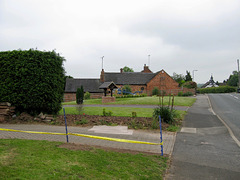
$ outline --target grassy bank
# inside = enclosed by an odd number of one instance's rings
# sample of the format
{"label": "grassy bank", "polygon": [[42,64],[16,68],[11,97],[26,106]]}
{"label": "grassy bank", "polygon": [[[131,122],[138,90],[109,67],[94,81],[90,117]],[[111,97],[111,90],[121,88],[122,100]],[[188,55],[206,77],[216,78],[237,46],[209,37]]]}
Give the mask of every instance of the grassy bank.
{"label": "grassy bank", "polygon": [[92,148],[87,150],[71,150],[60,148],[57,146],[63,143],[57,142],[25,140],[8,140],[0,139],[0,175],[1,179],[162,179],[167,166],[167,158],[156,155],[135,154],[123,153]]}
{"label": "grassy bank", "polygon": [[[148,97],[130,98],[118,98],[117,97],[116,102],[110,103],[106,103],[109,104],[113,104],[130,105],[158,105],[159,103],[159,97],[153,96],[152,97]],[[196,100],[196,98],[190,97],[176,97],[178,96],[174,97],[174,105],[177,106],[192,106],[193,104]],[[102,100],[100,99],[91,99],[87,100],[84,100],[84,104],[102,104]],[[169,101],[169,99],[167,95],[164,99],[164,105],[168,105]],[[70,102],[66,102],[62,104],[64,105],[73,105],[77,103],[74,101]]]}
{"label": "grassy bank", "polygon": [[[112,116],[117,116],[130,117],[132,116],[132,112],[136,112],[138,118],[139,117],[152,117],[153,115],[153,110],[155,109],[149,108],[140,108],[122,107],[104,107],[107,112],[111,111],[112,112]],[[84,107],[82,112],[79,112],[78,108],[74,107],[65,107],[65,110],[66,114],[80,114],[84,113],[87,115],[103,115],[103,107]],[[184,111],[176,110],[178,111],[176,111],[179,117],[181,117],[187,113]],[[63,110],[62,110],[58,113],[61,115],[63,115]]]}

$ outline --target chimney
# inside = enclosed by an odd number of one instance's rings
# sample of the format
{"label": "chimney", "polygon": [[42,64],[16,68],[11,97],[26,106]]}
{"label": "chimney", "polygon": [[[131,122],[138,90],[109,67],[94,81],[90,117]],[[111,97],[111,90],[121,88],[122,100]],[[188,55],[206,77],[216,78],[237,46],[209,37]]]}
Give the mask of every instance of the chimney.
{"label": "chimney", "polygon": [[120,71],[120,73],[123,73],[123,68],[121,68]]}
{"label": "chimney", "polygon": [[104,69],[102,69],[100,77],[100,82],[102,82],[103,84],[104,80]]}
{"label": "chimney", "polygon": [[153,72],[149,69],[148,65],[147,67],[145,63],[144,66],[144,70],[140,72],[147,73],[151,73]]}

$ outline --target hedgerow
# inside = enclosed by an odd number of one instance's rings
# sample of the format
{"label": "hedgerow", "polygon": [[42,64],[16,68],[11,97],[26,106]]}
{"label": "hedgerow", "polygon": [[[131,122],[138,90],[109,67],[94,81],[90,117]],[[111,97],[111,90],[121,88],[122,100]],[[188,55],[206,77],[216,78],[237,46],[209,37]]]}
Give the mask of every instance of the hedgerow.
{"label": "hedgerow", "polygon": [[19,50],[0,52],[0,102],[9,102],[16,107],[17,112],[27,112],[31,114],[36,114],[42,112],[44,113],[55,114],[61,109],[61,103],[63,98],[64,88],[64,80],[65,72],[63,66],[63,61],[66,60],[54,51],[48,52],[31,49],[29,50]]}
{"label": "hedgerow", "polygon": [[197,92],[201,94],[208,93],[225,93],[236,92],[236,87],[228,86],[218,86],[220,87],[216,87],[202,88],[198,89]]}

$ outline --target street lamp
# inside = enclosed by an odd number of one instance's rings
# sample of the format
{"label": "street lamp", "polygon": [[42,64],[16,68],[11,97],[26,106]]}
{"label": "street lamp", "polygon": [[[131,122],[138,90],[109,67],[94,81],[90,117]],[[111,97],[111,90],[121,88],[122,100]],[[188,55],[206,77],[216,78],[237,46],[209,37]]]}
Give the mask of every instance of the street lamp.
{"label": "street lamp", "polygon": [[238,71],[238,87],[237,92],[240,93],[240,78],[239,65],[239,59],[237,59]]}
{"label": "street lamp", "polygon": [[192,72],[193,76],[193,82],[194,80],[194,71],[199,71],[197,70],[193,70],[193,74]]}

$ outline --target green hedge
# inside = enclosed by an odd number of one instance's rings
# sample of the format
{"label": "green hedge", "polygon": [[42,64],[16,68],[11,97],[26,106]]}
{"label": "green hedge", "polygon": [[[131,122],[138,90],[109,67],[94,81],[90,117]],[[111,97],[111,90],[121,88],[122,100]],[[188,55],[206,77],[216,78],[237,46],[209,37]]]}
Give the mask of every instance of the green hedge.
{"label": "green hedge", "polygon": [[13,104],[18,112],[27,112],[31,114],[36,114],[42,112],[44,113],[55,114],[61,109],[61,103],[63,98],[64,88],[64,80],[65,72],[63,66],[64,58],[60,56],[54,51],[48,52],[30,49],[31,50],[19,50],[0,52],[0,102],[9,102]]}
{"label": "green hedge", "polygon": [[208,93],[225,93],[236,92],[236,87],[228,86],[221,86],[217,87],[203,88],[197,90],[197,92],[201,94]]}

